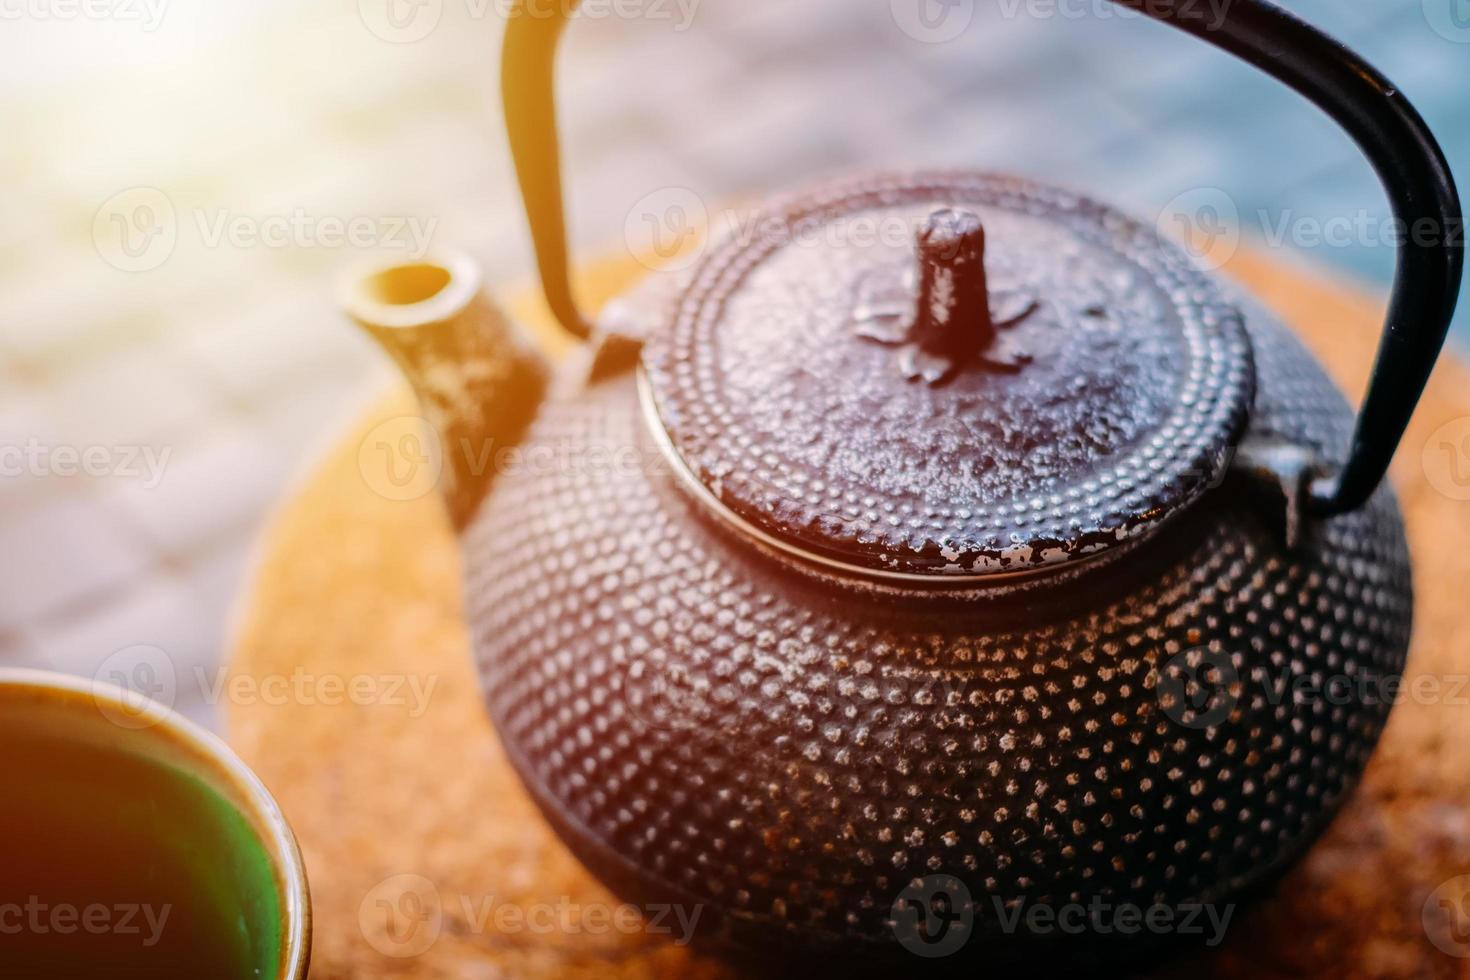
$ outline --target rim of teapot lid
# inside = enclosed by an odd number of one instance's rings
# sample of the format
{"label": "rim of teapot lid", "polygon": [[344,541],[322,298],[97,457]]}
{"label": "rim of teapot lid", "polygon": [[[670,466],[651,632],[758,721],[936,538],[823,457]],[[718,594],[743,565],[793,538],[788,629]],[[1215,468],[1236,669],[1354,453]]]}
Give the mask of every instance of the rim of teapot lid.
{"label": "rim of teapot lid", "polygon": [[1009,177],[959,171],[865,176],[774,202],[735,228],[700,260],[670,322],[654,333],[644,352],[645,400],[660,440],[710,504],[756,532],[830,564],[907,577],[994,577],[1067,565],[1140,540],[1218,483],[1247,421],[1256,383],[1250,345],[1240,314],[1205,273],[1157,232],[1081,195]]}

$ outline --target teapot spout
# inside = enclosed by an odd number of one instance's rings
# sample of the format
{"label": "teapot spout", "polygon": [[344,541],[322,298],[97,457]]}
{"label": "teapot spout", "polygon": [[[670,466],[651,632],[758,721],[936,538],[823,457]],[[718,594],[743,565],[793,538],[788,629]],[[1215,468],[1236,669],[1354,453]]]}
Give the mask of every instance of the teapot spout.
{"label": "teapot spout", "polygon": [[439,484],[446,507],[457,530],[468,525],[493,481],[498,461],[523,438],[545,394],[550,372],[546,361],[483,288],[478,265],[464,254],[440,252],[418,261],[375,264],[355,271],[343,284],[342,301],[346,313],[392,357],[415,390],[424,418],[438,438],[443,462]]}

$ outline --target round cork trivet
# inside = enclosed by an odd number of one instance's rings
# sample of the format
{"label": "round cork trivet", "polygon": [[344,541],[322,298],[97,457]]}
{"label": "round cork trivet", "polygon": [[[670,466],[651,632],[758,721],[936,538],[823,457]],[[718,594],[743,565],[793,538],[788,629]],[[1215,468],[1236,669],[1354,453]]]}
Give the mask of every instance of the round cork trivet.
{"label": "round cork trivet", "polygon": [[[263,538],[254,578],[239,610],[232,670],[256,682],[290,678],[292,697],[238,697],[225,708],[228,738],[273,791],[297,833],[309,871],[315,921],[313,977],[720,977],[741,975],[737,968],[675,942],[677,920],[644,928],[565,851],[522,790],[484,714],[460,609],[459,555],[445,514],[432,496],[396,501],[376,491],[360,466],[360,451],[384,422],[416,412],[406,389],[377,406],[282,507]],[[1407,519],[1416,571],[1416,627],[1405,692],[1426,675],[1438,690],[1403,694],[1366,777],[1326,835],[1266,898],[1235,914],[1222,947],[1176,959],[1154,974],[1171,977],[1389,977],[1469,975],[1470,934],[1470,871],[1470,684],[1470,621],[1464,593],[1470,578],[1470,499],[1469,429],[1441,428],[1470,415],[1470,370],[1448,356],[1438,369],[1395,463],[1393,477]],[[1351,396],[1361,396],[1376,344],[1382,307],[1349,287],[1243,253],[1225,270],[1294,325]],[[630,263],[597,270],[581,286],[588,299],[609,297],[641,269]],[[545,339],[552,335],[544,312],[528,303],[522,315]]]}

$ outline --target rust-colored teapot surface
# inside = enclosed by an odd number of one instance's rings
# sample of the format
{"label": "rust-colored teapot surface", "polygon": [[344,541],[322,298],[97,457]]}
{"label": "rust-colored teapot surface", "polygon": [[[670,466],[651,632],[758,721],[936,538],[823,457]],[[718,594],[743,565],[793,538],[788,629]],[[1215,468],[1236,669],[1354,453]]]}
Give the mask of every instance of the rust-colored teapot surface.
{"label": "rust-colored teapot surface", "polygon": [[[864,955],[965,953],[995,964],[1089,956],[1139,933],[1223,929],[1235,901],[1271,881],[1317,837],[1360,775],[1388,715],[1381,683],[1401,672],[1411,629],[1410,567],[1398,510],[1381,478],[1446,334],[1463,260],[1450,235],[1405,243],[1376,374],[1360,420],[1287,329],[1144,226],[1087,197],[1009,177],[964,171],[864,175],[771,201],[677,277],[660,276],[589,323],[569,294],[550,71],[562,20],[510,17],[504,64],[508,123],[550,307],[587,348],[554,373],[489,301],[463,259],[379,271],[351,296],[350,311],[404,366],[442,440],[448,509],[463,533],[466,614],[490,712],[509,756],[548,819],[588,867],[626,895],[698,906],[710,937],[763,947]],[[1236,0],[1221,25],[1196,25],[1176,2],[1130,4],[1235,52],[1303,91],[1349,128],[1384,178],[1400,220],[1456,227],[1460,208],[1442,156],[1411,107],[1374,70],[1290,16],[1254,0]],[[1119,925],[1132,908],[1150,928]]]}

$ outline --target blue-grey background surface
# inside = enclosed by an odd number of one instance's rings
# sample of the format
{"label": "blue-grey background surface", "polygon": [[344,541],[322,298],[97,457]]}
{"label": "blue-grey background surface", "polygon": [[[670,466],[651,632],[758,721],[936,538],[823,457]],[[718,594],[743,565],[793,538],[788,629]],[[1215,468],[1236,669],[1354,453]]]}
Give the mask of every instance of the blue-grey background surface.
{"label": "blue-grey background surface", "polygon": [[[309,229],[325,219],[414,217],[432,223],[433,241],[468,247],[498,284],[526,283],[530,262],[500,129],[496,86],[503,4],[493,0],[384,0],[304,4],[154,0],[152,17],[63,18],[42,2],[0,24],[0,227],[0,447],[166,449],[169,463],[157,485],[122,471],[71,476],[42,465],[0,475],[0,662],[104,674],[138,644],[163,652],[173,678],[160,692],[185,712],[212,722],[230,607],[246,577],[252,540],[288,484],[392,376],[380,357],[337,318],[330,277],[358,251],[297,230],[282,244],[212,235],[221,222],[258,230],[275,217],[301,215]],[[1237,229],[1247,243],[1338,270],[1381,290],[1392,274],[1393,252],[1378,233],[1389,211],[1364,159],[1314,108],[1224,54],[1098,0],[649,0],[617,8],[590,0],[563,53],[574,232],[585,251],[626,247],[642,208],[680,188],[715,206],[843,168],[964,163],[1071,183],[1152,220],[1192,217],[1203,230]],[[1416,103],[1442,140],[1461,179],[1470,174],[1470,0],[1292,0],[1288,6],[1366,54]],[[176,214],[177,243],[159,264],[132,272],[107,261],[107,203],[140,187],[164,196]],[[1314,246],[1314,233],[1335,221],[1347,233]],[[1454,333],[1470,341],[1470,310]]]}

